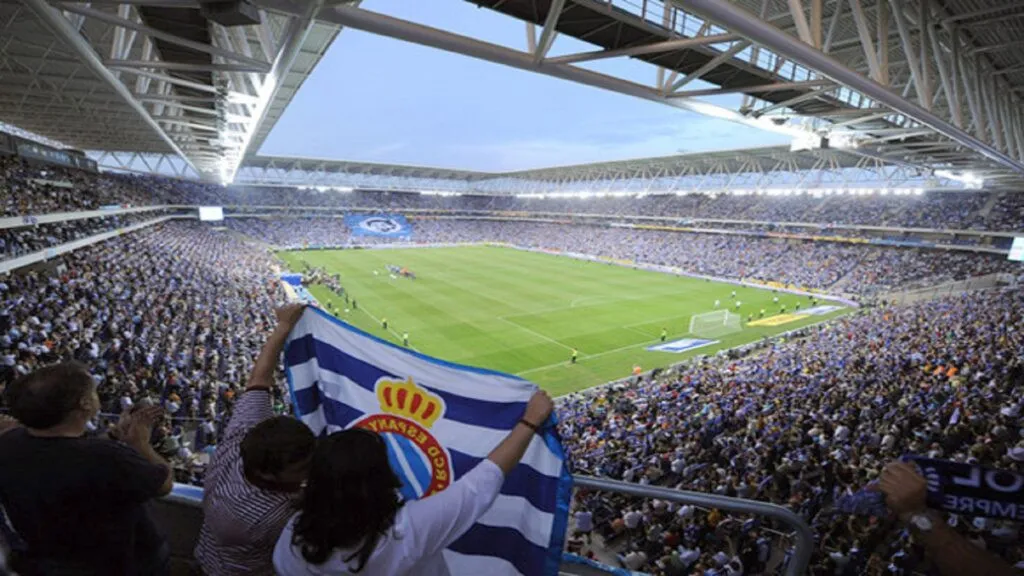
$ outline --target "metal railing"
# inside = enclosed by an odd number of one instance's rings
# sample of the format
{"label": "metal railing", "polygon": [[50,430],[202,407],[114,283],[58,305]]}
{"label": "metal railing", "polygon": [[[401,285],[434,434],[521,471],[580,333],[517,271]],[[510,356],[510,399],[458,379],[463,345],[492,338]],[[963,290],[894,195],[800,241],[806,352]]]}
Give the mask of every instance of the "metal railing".
{"label": "metal railing", "polygon": [[893,293],[885,294],[880,298],[894,304],[910,304],[915,302],[934,299],[973,291],[993,288],[1012,283],[1012,276],[998,273],[975,277],[963,280],[947,282],[937,285]]}
{"label": "metal railing", "polygon": [[[573,482],[575,488],[617,493],[635,497],[661,500],[736,513],[757,515],[773,519],[791,528],[796,547],[793,555],[785,571],[785,576],[799,576],[805,574],[813,551],[814,539],[810,528],[804,520],[790,510],[781,506],[763,502],[682,490],[643,485],[589,476],[575,476]],[[161,524],[173,526],[176,533],[169,534],[173,556],[183,561],[190,560],[201,521],[199,516],[202,499],[202,488],[176,483],[171,494],[163,498],[155,511]],[[173,510],[178,508],[186,518],[179,517]],[[191,532],[194,527],[194,535],[181,532]]]}
{"label": "metal railing", "polygon": [[758,515],[776,520],[792,528],[796,545],[794,553],[785,571],[785,576],[798,576],[805,573],[809,565],[814,544],[813,534],[806,522],[792,511],[779,505],[756,501],[689,491],[642,485],[601,478],[585,476],[575,476],[573,487],[624,494],[636,497],[664,500],[677,503],[718,509],[731,512]]}

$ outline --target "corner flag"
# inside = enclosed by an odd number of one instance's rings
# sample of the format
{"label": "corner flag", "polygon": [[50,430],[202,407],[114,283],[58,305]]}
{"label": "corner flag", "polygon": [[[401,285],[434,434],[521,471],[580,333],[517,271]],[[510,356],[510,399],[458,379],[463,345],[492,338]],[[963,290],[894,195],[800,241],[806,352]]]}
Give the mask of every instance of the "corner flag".
{"label": "corner flag", "polygon": [[[401,495],[406,499],[418,499],[441,491],[474,467],[516,426],[536,386],[515,376],[441,361],[378,339],[313,307],[306,310],[292,331],[285,352],[285,363],[294,406],[301,420],[318,435],[359,426],[380,433],[387,443],[390,464],[402,482]],[[556,575],[560,564],[572,486],[562,448],[552,426],[554,416],[534,439],[517,467],[507,477],[494,504],[469,531],[443,552],[451,574],[521,575]]]}

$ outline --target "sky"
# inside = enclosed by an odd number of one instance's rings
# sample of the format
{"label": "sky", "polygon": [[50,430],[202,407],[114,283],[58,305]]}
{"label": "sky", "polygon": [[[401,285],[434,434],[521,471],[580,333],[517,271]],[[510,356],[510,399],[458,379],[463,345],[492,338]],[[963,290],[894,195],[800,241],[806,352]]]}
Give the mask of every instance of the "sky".
{"label": "sky", "polygon": [[[504,171],[789,143],[786,137],[600,89],[353,30],[343,30],[307,80],[261,147],[259,154],[417,165],[484,171]],[[364,0],[362,8],[520,50],[526,50],[525,23],[462,0]],[[640,61],[620,58],[583,64],[586,68],[653,86],[657,69]],[[548,54],[556,55],[595,50],[595,46],[559,35]],[[740,95],[707,100],[713,103],[735,107]],[[696,80],[687,89],[709,87]]]}

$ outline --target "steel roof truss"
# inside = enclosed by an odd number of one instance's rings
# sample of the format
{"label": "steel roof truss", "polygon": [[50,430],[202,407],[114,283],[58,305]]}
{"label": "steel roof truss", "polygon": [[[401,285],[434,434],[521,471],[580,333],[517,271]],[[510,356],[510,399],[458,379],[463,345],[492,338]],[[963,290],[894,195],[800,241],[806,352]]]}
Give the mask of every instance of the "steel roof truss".
{"label": "steel roof truss", "polygon": [[234,61],[243,63],[269,71],[268,63],[210,45],[183,38],[124,18],[78,4],[70,3],[60,3],[61,8],[65,11],[78,14],[104,22],[119,27],[137,31],[150,37]]}

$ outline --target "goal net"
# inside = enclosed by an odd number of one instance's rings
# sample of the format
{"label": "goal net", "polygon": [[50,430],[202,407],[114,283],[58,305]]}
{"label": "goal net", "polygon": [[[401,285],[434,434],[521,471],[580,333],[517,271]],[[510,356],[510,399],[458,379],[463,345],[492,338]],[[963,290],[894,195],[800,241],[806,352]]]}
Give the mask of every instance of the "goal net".
{"label": "goal net", "polygon": [[690,334],[702,337],[718,337],[737,332],[742,331],[741,319],[739,315],[725,310],[719,310],[695,315],[691,317],[689,329]]}

